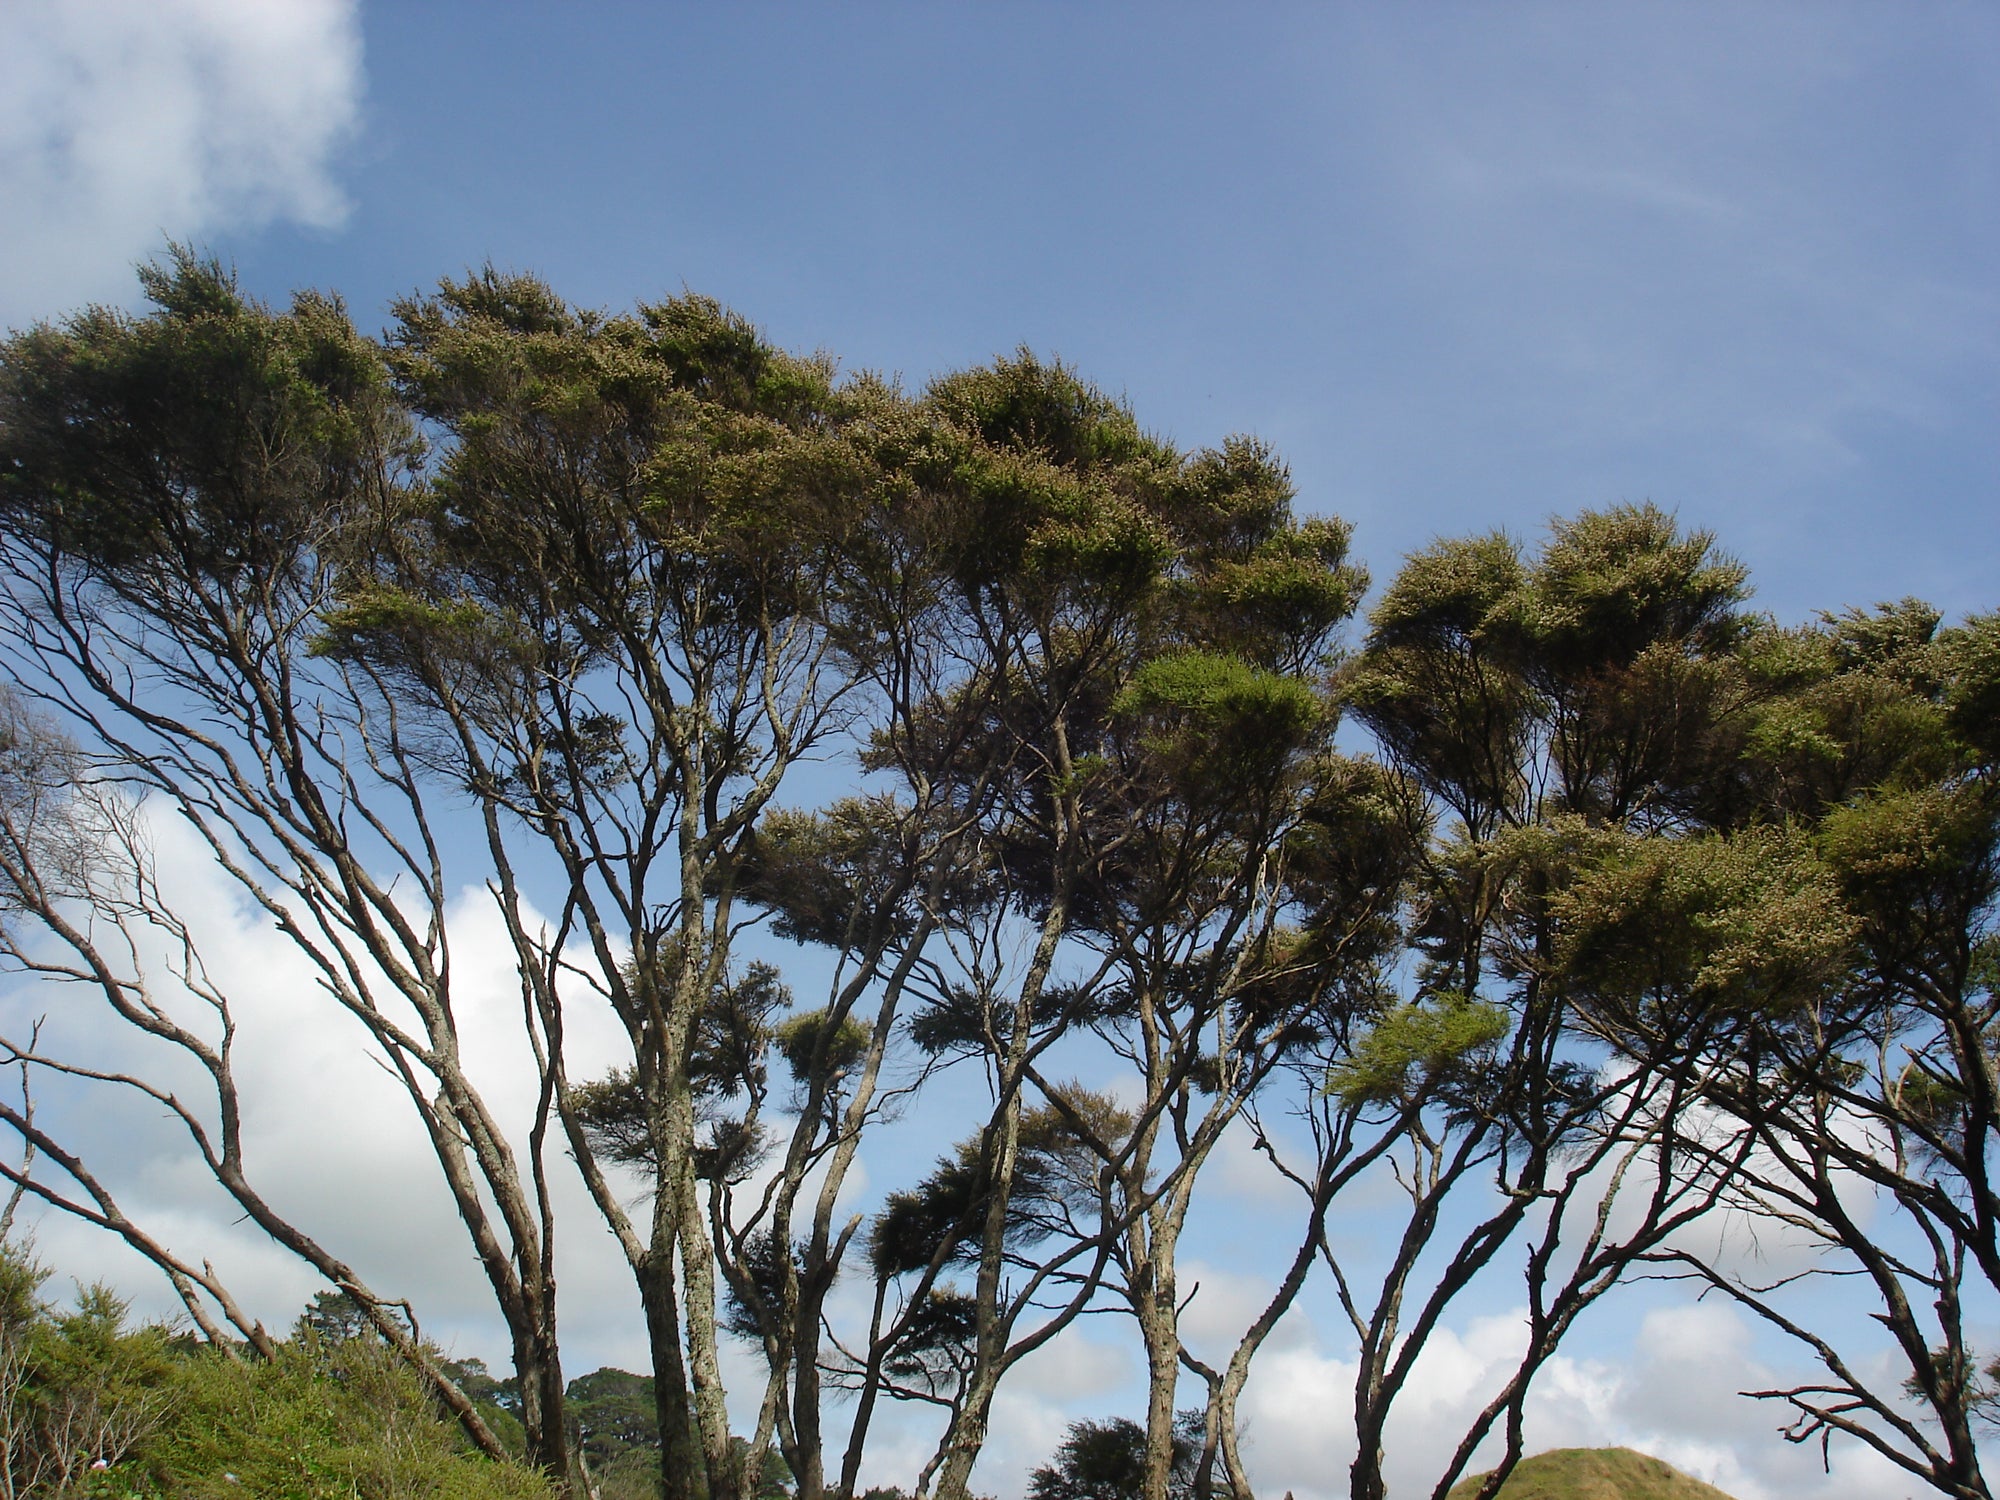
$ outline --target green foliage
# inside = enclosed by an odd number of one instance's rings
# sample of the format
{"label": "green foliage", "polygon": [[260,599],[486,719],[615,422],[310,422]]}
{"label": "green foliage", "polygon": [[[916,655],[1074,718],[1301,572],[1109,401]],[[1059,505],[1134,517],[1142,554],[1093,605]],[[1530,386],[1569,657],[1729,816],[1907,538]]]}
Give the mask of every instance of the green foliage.
{"label": "green foliage", "polygon": [[1856,917],[1870,956],[1880,973],[1902,979],[1959,972],[2000,887],[2000,801],[1989,783],[1975,782],[1890,791],[1834,809],[1821,825],[1816,842]]}
{"label": "green foliage", "polygon": [[[1116,1417],[1100,1422],[1082,1421],[1070,1425],[1051,1463],[1034,1469],[1027,1492],[1031,1500],[1141,1500],[1144,1476],[1145,1428],[1128,1418]],[[1168,1500],[1188,1500],[1193,1495],[1203,1430],[1203,1412],[1197,1408],[1176,1413],[1167,1491]]]}
{"label": "green foliage", "polygon": [[1679,840],[1620,835],[1601,836],[1572,883],[1550,900],[1559,937],[1556,967],[1565,989],[1609,1025],[1672,1029],[1704,1007],[1782,1023],[1835,985],[1851,956],[1857,929],[1832,877],[1803,837],[1783,829],[1757,828],[1738,833]]}
{"label": "green foliage", "polygon": [[1939,640],[1939,653],[1947,678],[1944,700],[1951,728],[1988,766],[2000,761],[2000,614],[1973,615],[1962,627],[1945,632]]}
{"label": "green foliage", "polygon": [[1326,1088],[1348,1105],[1413,1102],[1444,1076],[1487,1053],[1509,1032],[1511,1022],[1504,1008],[1460,994],[1441,993],[1421,1001],[1400,1005],[1385,1013],[1356,1044],[1351,1055],[1329,1069]]}
{"label": "green foliage", "polygon": [[[363,1307],[350,1294],[335,1289],[316,1292],[294,1324],[292,1338],[299,1342],[342,1343],[355,1338],[380,1338]],[[399,1308],[389,1308],[389,1314],[407,1329],[409,1325],[407,1312]]]}
{"label": "green foliage", "polygon": [[1509,608],[1527,583],[1527,575],[1517,542],[1497,531],[1480,537],[1439,541],[1410,555],[1370,614],[1369,648],[1374,651],[1461,651],[1496,638],[1509,619]]}
{"label": "green foliage", "polygon": [[1294,895],[1311,917],[1310,932],[1332,932],[1354,962],[1363,963],[1387,957],[1404,936],[1398,920],[1404,896],[1431,830],[1430,818],[1408,784],[1374,759],[1329,754],[1309,770],[1310,790],[1286,845],[1288,879]]}
{"label": "green foliage", "polygon": [[366,1339],[334,1345],[284,1345],[270,1363],[245,1363],[204,1351],[185,1360],[177,1369],[175,1417],[145,1446],[141,1470],[162,1495],[197,1497],[251,1494],[314,1500],[320,1497],[453,1497],[457,1500],[525,1500],[550,1494],[546,1479],[527,1468],[498,1464],[467,1451],[455,1427],[443,1420],[411,1371],[387,1348]]}
{"label": "green foliage", "polygon": [[1046,364],[1024,347],[1015,357],[938,379],[926,393],[930,404],[992,445],[1041,454],[1056,463],[1087,470],[1118,466],[1162,456],[1163,447],[1143,436],[1129,409],[1087,383],[1061,363]]}
{"label": "green foliage", "polygon": [[1507,784],[1524,745],[1532,698],[1525,684],[1508,669],[1507,609],[1525,583],[1525,571],[1514,542],[1496,533],[1484,538],[1439,543],[1410,557],[1372,612],[1367,646],[1343,679],[1350,704],[1392,757],[1431,783],[1463,820],[1476,823],[1511,794]]}
{"label": "green foliage", "polygon": [[904,811],[889,799],[845,798],[819,814],[786,809],[767,814],[757,825],[754,842],[738,878],[741,895],[772,912],[772,931],[782,938],[831,946],[866,940],[878,924],[897,934],[907,933],[915,923],[907,902]]}
{"label": "green foliage", "polygon": [[371,464],[413,454],[409,426],[393,409],[379,352],[355,332],[338,300],[302,292],[282,314],[246,298],[224,267],[177,245],[140,275],[154,311],[137,319],[101,307],[9,338],[0,370],[0,526],[47,547],[196,632],[200,615],[182,608],[174,590],[189,580],[228,589],[280,579],[328,538],[327,522],[358,502]]}
{"label": "green foliage", "polygon": [[[1661,1460],[1626,1448],[1552,1450],[1523,1459],[1499,1489],[1497,1500],[1730,1500],[1723,1492],[1679,1472]],[[1477,1474],[1462,1479],[1448,1492],[1448,1500],[1473,1500],[1486,1476]]]}
{"label": "green foliage", "polygon": [[[791,995],[772,965],[753,961],[739,976],[725,974],[694,1018],[687,1061],[689,1082],[701,1103],[707,1138],[697,1145],[697,1170],[708,1180],[740,1181],[762,1160],[768,1145],[761,1129],[729,1115],[723,1103],[764,1087],[766,1057],[773,1040],[773,1016],[791,1005]],[[604,1077],[570,1086],[569,1104],[593,1149],[602,1159],[651,1171],[655,1169],[654,1120],[648,1092],[636,1069],[615,1068]],[[678,961],[663,961],[651,983],[670,984]],[[635,968],[627,978],[637,988],[641,979]]]}
{"label": "green foliage", "polygon": [[653,1378],[604,1367],[570,1382],[566,1394],[569,1411],[589,1466],[603,1472],[631,1450],[658,1450],[660,1438]]}
{"label": "green foliage", "polygon": [[126,1328],[126,1304],[101,1284],[81,1289],[71,1309],[50,1308],[34,1300],[46,1273],[11,1250],[0,1248],[5,1266],[5,1326],[0,1328],[0,1456],[10,1493],[51,1496],[98,1488],[106,1477],[99,1464],[115,1468],[137,1464],[165,1425],[175,1422],[185,1399],[165,1330]]}
{"label": "green foliage", "polygon": [[[1183,589],[1183,601],[1199,636],[1230,653],[1267,666],[1301,670],[1317,665],[1319,643],[1352,613],[1367,585],[1367,573],[1346,560],[1352,529],[1340,520],[1318,518],[1291,525],[1282,512],[1268,519],[1268,529],[1248,545],[1241,556],[1223,555],[1192,576]],[[1252,497],[1271,486],[1252,478],[1245,484]],[[1206,459],[1195,460],[1197,474]],[[1262,521],[1262,506],[1253,509]]]}
{"label": "green foliage", "polygon": [[[1006,1233],[1010,1247],[1032,1244],[1059,1229],[1066,1209],[1090,1210],[1095,1192],[1098,1157],[1077,1123],[1113,1149],[1131,1129],[1131,1117],[1108,1097],[1072,1086],[1057,1090],[1068,1110],[1050,1104],[1023,1111],[1019,1125],[1014,1176],[1007,1204]],[[966,1140],[914,1188],[889,1194],[870,1231],[869,1254],[876,1276],[884,1278],[923,1269],[942,1248],[945,1265],[977,1261],[985,1209],[992,1192],[992,1174],[981,1139]]]}
{"label": "green foliage", "polygon": [[1513,606],[1546,671],[1570,675],[1628,667],[1656,642],[1673,640],[1696,654],[1711,653],[1729,646],[1748,624],[1734,609],[1746,596],[1747,569],[1717,552],[1711,532],[1680,533],[1672,516],[1650,504],[1618,506],[1552,522],[1550,540],[1538,559],[1527,590]]}
{"label": "green foliage", "polygon": [[797,1082],[804,1083],[811,1079],[828,1077],[851,1068],[866,1054],[871,1038],[867,1028],[851,1016],[843,1016],[835,1025],[823,1008],[792,1015],[774,1030],[773,1042]]}
{"label": "green foliage", "polygon": [[1161,748],[1176,746],[1183,736],[1207,746],[1216,763],[1248,765],[1261,755],[1279,756],[1303,740],[1322,719],[1323,709],[1311,687],[1297,679],[1253,668],[1240,660],[1198,652],[1180,652],[1156,659],[1138,670],[1113,704],[1113,713],[1172,725],[1180,734],[1155,742]]}
{"label": "green foliage", "polygon": [[[597,1500],[652,1500],[658,1493],[661,1452],[654,1378],[606,1367],[572,1380],[566,1390],[566,1408],[581,1446],[584,1465]],[[768,1449],[761,1483],[753,1489],[753,1500],[782,1500],[790,1476],[776,1452]],[[748,1443],[739,1437],[736,1442],[739,1462],[747,1459]],[[705,1479],[697,1494],[706,1496]]]}
{"label": "green foliage", "polygon": [[245,1359],[239,1351],[194,1346],[158,1327],[129,1327],[124,1303],[100,1286],[83,1290],[72,1309],[47,1308],[35,1299],[45,1274],[13,1250],[0,1254],[0,1430],[13,1493],[25,1496],[117,1496],[167,1500],[253,1495],[290,1500],[400,1500],[434,1496],[457,1500],[547,1500],[552,1491],[539,1473],[472,1454],[455,1424],[445,1419],[415,1374],[380,1339],[356,1335],[351,1309],[322,1293],[301,1323],[301,1337],[279,1346],[271,1361]]}
{"label": "green foliage", "polygon": [[[1711,757],[1717,724],[1738,691],[1730,657],[1751,627],[1736,607],[1745,595],[1743,568],[1717,553],[1708,533],[1681,534],[1671,517],[1651,506],[1622,506],[1553,522],[1548,542],[1532,560],[1504,534],[1439,542],[1412,557],[1376,607],[1366,648],[1345,677],[1355,712],[1374,730],[1392,760],[1419,776],[1476,835],[1562,808],[1597,821],[1623,821],[1643,811],[1676,809],[1701,795],[1713,773]],[[1547,802],[1545,809],[1522,805],[1529,794]]]}
{"label": "green foliage", "polygon": [[[795,358],[769,344],[748,322],[707,299],[687,295],[616,317],[570,307],[541,282],[487,270],[398,304],[387,355],[398,393],[412,411],[450,436],[426,488],[405,498],[391,525],[359,540],[368,551],[327,639],[332,647],[382,664],[413,663],[411,677],[439,695],[466,672],[517,657],[565,671],[616,660],[633,671],[635,650],[717,649],[734,633],[756,633],[821,608],[824,583],[879,483],[867,420],[881,399],[873,388],[839,388],[827,361]],[[744,750],[717,734],[715,776],[740,774]],[[564,780],[530,764],[520,772],[542,796],[563,797]],[[385,610],[384,586],[408,598]]]}

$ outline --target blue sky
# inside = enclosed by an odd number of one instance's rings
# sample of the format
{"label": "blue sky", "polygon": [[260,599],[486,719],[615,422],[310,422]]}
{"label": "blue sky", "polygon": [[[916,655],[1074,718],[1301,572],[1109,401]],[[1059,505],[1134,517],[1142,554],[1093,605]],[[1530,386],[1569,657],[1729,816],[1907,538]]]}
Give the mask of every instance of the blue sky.
{"label": "blue sky", "polygon": [[[412,4],[302,7],[357,44],[348,115],[297,147],[289,169],[332,200],[289,210],[275,179],[190,214],[165,201],[69,279],[8,277],[0,317],[16,323],[131,290],[125,265],[173,233],[213,246],[268,296],[306,282],[340,288],[370,324],[393,296],[482,261],[541,272],[572,299],[611,306],[689,286],[737,306],[780,341],[916,380],[1028,343],[1128,396],[1144,423],[1191,446],[1254,430],[1290,458],[1304,505],[1349,516],[1378,579],[1431,535],[1502,525],[1523,532],[1584,505],[1649,498],[1711,528],[1752,565],[1763,604],[1784,616],[1915,592],[1958,612],[1994,604],[1983,525],[2000,471],[2000,171],[2000,14],[1989,5],[1147,5],[569,6]],[[4,232],[10,262],[59,239],[19,219]],[[240,164],[210,159],[201,169],[224,183]]]}
{"label": "blue sky", "polygon": [[[611,307],[689,287],[734,305],[784,344],[920,381],[1027,343],[1127,396],[1143,424],[1191,447],[1254,431],[1289,458],[1304,509],[1345,515],[1378,582],[1430,537],[1501,527],[1532,537],[1551,514],[1648,498],[1709,529],[1751,565],[1761,604],[1783,617],[1915,593],[1957,614],[2000,606],[1993,525],[2000,446],[2000,8],[1989,4],[670,5],[348,4],[343,0],[19,0],[0,12],[0,323],[17,326],[134,291],[129,267],[173,236],[214,249],[271,299],[305,283],[343,291],[364,327],[383,321],[390,298],[482,262],[539,272],[573,300]],[[1749,1499],[1820,1484],[1768,1438],[1769,1422],[1703,1406],[1674,1425],[1661,1415],[1750,1346],[1707,1309],[1643,1330],[1650,1302],[1589,1344],[1545,1429],[1565,1439],[1656,1441]],[[1082,1361],[1030,1383],[1043,1405],[1015,1412],[1019,1454],[1130,1388]],[[1295,1390],[1315,1390],[1340,1351],[1303,1333],[1281,1353]],[[1271,1438],[1269,1477],[1308,1495],[1319,1450]],[[1818,1492],[1863,1497],[1874,1480],[1853,1468]],[[1454,1330],[1469,1370],[1483,1333]],[[583,1333],[583,1348],[616,1351],[616,1334]]]}

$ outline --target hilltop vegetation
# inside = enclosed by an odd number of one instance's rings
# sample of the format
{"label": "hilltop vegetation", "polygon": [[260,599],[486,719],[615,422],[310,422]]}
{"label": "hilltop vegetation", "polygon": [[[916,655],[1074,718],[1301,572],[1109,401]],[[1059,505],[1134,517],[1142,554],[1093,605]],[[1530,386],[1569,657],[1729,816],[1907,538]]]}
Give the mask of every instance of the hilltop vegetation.
{"label": "hilltop vegetation", "polygon": [[[164,1326],[130,1324],[125,1302],[103,1285],[82,1288],[68,1307],[41,1297],[50,1275],[15,1248],[0,1244],[0,1494],[11,1500],[80,1497],[162,1500],[251,1495],[279,1500],[552,1500],[549,1478],[524,1463],[519,1391],[512,1379],[495,1379],[480,1361],[432,1354],[515,1456],[497,1461],[474,1449],[457,1421],[348,1297],[325,1291],[314,1296],[286,1338],[262,1352],[246,1344],[211,1345]],[[585,1481],[596,1500],[644,1500],[659,1487],[660,1447],[652,1379],[607,1367],[570,1382],[565,1395]],[[765,1500],[785,1497],[787,1476],[773,1454],[757,1494]]]}
{"label": "hilltop vegetation", "polygon": [[[1731,1500],[1724,1492],[1686,1475],[1657,1458],[1624,1447],[1600,1449],[1556,1449],[1522,1460],[1500,1489],[1497,1500]],[[1449,1500],[1474,1500],[1486,1475],[1477,1474],[1466,1477],[1450,1491]]]}

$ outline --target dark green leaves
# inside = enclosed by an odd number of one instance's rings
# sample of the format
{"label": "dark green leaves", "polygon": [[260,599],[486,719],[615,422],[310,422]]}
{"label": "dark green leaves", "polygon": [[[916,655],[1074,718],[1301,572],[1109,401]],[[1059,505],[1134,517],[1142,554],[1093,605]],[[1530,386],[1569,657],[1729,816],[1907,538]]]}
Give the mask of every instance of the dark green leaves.
{"label": "dark green leaves", "polygon": [[225,269],[178,247],[142,277],[157,309],[141,319],[99,308],[10,338],[0,356],[0,525],[124,591],[139,607],[182,622],[190,618],[189,596],[294,585],[386,470],[412,453],[407,425],[392,404],[378,351],[354,332],[337,300],[304,293],[282,314],[243,298]]}

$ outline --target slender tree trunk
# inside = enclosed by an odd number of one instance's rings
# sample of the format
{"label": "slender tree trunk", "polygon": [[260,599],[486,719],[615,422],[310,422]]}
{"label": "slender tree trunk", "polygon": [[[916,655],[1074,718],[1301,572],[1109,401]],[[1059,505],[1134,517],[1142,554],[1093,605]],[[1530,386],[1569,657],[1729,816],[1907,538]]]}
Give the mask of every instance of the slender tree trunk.
{"label": "slender tree trunk", "polygon": [[1143,1500],[1166,1500],[1173,1458],[1173,1430],[1180,1363],[1174,1276],[1170,1261],[1164,1265],[1155,1260],[1142,1285],[1138,1317],[1147,1359],[1149,1387],[1146,1448],[1141,1493]]}
{"label": "slender tree trunk", "polygon": [[947,1431],[937,1483],[937,1500],[968,1500],[968,1479],[985,1440],[992,1402],[1003,1371],[1012,1322],[1000,1313],[1007,1213],[1018,1152],[1021,1105],[1020,1092],[1031,1045],[1034,1008],[1052,966],[1058,944],[1067,928],[1068,889],[1060,880],[1042,925],[1037,947],[1015,1002],[1008,1048],[998,1081],[1002,1099],[988,1144],[990,1194],[983,1228],[981,1260],[976,1285],[976,1335],[974,1367],[964,1400]]}
{"label": "slender tree trunk", "polygon": [[820,1297],[809,1291],[800,1297],[795,1340],[795,1429],[798,1457],[794,1475],[796,1500],[822,1500],[824,1489],[824,1460],[821,1418],[822,1392],[818,1362],[820,1355],[819,1335]]}
{"label": "slender tree trunk", "polygon": [[1384,1500],[1386,1492],[1383,1474],[1383,1427],[1393,1394],[1386,1389],[1386,1369],[1393,1336],[1378,1332],[1377,1341],[1361,1350],[1361,1371],[1357,1376],[1355,1402],[1357,1453],[1350,1467],[1350,1500]]}
{"label": "slender tree trunk", "polygon": [[[714,1254],[698,1199],[699,1190],[690,1150],[678,1166],[676,1191],[680,1201],[678,1237],[682,1265],[690,1382],[698,1430],[703,1450],[711,1500],[739,1500],[744,1484],[729,1424],[725,1389],[721,1374],[717,1334]],[[691,1113],[686,1128],[692,1142]]]}
{"label": "slender tree trunk", "polygon": [[661,1257],[657,1242],[638,1271],[654,1376],[655,1414],[661,1441],[660,1500],[696,1500],[699,1491],[693,1480],[706,1461],[694,1438],[694,1420],[682,1347],[677,1287],[671,1248]]}
{"label": "slender tree trunk", "polygon": [[513,1358],[521,1396],[527,1461],[547,1474],[567,1491],[573,1479],[564,1420],[564,1384],[558,1359],[540,1330],[522,1330],[513,1341]]}
{"label": "slender tree trunk", "polygon": [[877,1276],[868,1337],[868,1356],[847,1446],[843,1457],[838,1500],[853,1500],[868,1431],[879,1394],[883,1353],[880,1341],[888,1284],[887,1278]]}

